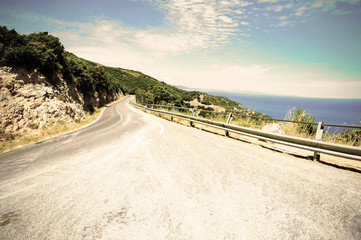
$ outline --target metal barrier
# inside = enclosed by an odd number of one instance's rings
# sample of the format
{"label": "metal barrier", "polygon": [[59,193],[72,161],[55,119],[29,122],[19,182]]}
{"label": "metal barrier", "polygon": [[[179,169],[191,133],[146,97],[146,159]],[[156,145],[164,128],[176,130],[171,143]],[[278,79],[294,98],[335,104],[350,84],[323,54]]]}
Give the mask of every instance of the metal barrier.
{"label": "metal barrier", "polygon": [[[227,136],[227,132],[232,132],[259,139],[277,143],[302,149],[313,151],[315,152],[314,156],[314,160],[318,160],[319,158],[318,154],[321,153],[342,157],[359,161],[361,161],[361,148],[338,144],[324,142],[320,140],[322,135],[321,130],[323,131],[324,124],[318,124],[318,131],[316,135],[316,139],[312,140],[303,138],[284,135],[277,134],[266,132],[260,130],[234,125],[227,123],[223,123],[219,122],[192,116],[172,112],[164,111],[152,108],[131,102],[131,104],[152,112],[158,113],[160,115],[164,115],[190,121],[191,126],[196,123],[213,127],[220,129],[225,130]],[[228,121],[231,117],[230,114]]]}

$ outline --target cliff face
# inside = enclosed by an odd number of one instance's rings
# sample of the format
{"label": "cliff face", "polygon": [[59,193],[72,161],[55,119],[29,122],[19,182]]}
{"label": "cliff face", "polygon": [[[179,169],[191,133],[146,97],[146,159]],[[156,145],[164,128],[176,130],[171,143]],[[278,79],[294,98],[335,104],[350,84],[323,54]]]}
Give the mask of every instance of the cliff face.
{"label": "cliff face", "polygon": [[69,122],[77,121],[83,119],[85,114],[83,106],[84,104],[83,97],[77,93],[76,88],[70,87],[60,74],[55,77],[57,83],[54,85],[46,84],[45,77],[35,70],[29,72],[24,70],[14,69],[7,67],[0,67],[0,128],[5,133],[25,133],[49,127],[58,121]]}

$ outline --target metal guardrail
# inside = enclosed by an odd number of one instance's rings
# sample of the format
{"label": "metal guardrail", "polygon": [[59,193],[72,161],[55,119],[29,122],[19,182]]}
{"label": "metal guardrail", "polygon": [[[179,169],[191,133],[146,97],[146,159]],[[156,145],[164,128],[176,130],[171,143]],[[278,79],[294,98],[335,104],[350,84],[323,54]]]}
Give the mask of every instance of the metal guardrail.
{"label": "metal guardrail", "polygon": [[[266,117],[256,116],[252,116],[241,114],[238,112],[221,112],[211,111],[203,109],[199,109],[200,111],[212,113],[225,114],[231,114],[235,116],[242,117],[252,118],[265,120],[269,121],[273,121],[284,122],[300,124],[317,126],[318,124],[319,123],[314,123],[301,121],[297,121],[284,119],[279,119]],[[336,124],[328,124],[324,123],[323,126],[326,127],[348,128],[359,129],[361,129],[361,126],[346,125]],[[187,110],[192,110],[195,108],[190,108],[180,107],[168,105],[164,105],[148,104],[147,106],[159,107],[164,108],[180,109]]]}
{"label": "metal guardrail", "polygon": [[[223,123],[211,120],[172,112],[164,111],[152,108],[149,108],[145,106],[131,102],[131,104],[152,112],[177,118],[190,121],[191,126],[196,123],[213,127],[224,130],[227,132],[231,132],[238,133],[243,135],[260,139],[285,145],[307,150],[314,151],[315,153],[314,157],[317,161],[317,154],[320,153],[361,161],[361,148],[338,144],[324,142],[320,140],[313,140],[297,137],[290,136],[271,133],[245,127],[234,125],[227,123]],[[320,135],[316,133],[316,139],[322,139],[318,135]],[[319,126],[320,129],[320,123]]]}

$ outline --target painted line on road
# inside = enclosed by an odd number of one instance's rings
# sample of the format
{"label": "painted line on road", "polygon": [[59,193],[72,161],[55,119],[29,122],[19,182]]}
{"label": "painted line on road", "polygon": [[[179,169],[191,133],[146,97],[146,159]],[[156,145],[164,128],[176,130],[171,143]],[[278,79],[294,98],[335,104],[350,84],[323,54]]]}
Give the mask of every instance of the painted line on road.
{"label": "painted line on road", "polygon": [[[57,136],[59,136],[67,134],[73,132],[89,127],[99,121],[102,116],[104,112],[107,108],[104,108],[96,120],[90,123],[89,124],[77,129],[64,133],[60,135]],[[119,103],[126,99],[126,97],[123,98],[116,102],[112,103],[109,105],[108,106],[108,107],[114,104],[118,104],[117,105],[116,108],[118,105]],[[116,109],[118,113],[119,115],[119,112],[118,112],[117,108]]]}
{"label": "painted line on road", "polygon": [[107,128],[101,130],[104,131],[105,131],[111,128],[112,128],[121,122],[122,120],[123,119],[121,114],[118,110],[118,104],[115,106],[116,110],[116,111],[120,118],[118,122]]}
{"label": "painted line on road", "polygon": [[[129,109],[134,112],[144,116],[148,116],[150,115],[146,114],[140,110],[130,106],[128,102],[127,106],[128,108]],[[158,122],[151,118],[147,117],[145,118],[153,122],[154,123],[158,124],[160,128],[159,135],[162,135],[164,132],[164,128],[162,124]]]}
{"label": "painted line on road", "polygon": [[145,145],[151,142],[152,142],[153,139],[149,139],[147,140],[143,142],[142,141],[142,145]]}
{"label": "painted line on road", "polygon": [[162,124],[158,123],[161,129],[160,128],[159,135],[162,135],[164,131],[164,128]]}
{"label": "painted line on road", "polygon": [[34,184],[33,184],[29,186],[22,188],[16,191],[10,193],[6,195],[0,197],[0,200],[2,200],[11,196],[15,194],[19,193],[23,191],[28,190],[39,185],[40,184],[36,183]]}

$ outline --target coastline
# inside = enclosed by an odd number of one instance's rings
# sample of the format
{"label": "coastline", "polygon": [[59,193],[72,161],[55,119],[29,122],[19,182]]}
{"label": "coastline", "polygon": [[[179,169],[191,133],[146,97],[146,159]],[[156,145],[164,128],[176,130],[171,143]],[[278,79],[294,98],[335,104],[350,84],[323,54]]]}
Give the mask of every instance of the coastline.
{"label": "coastline", "polygon": [[207,93],[214,95],[226,97],[234,101],[236,101],[242,104],[249,109],[264,113],[274,118],[284,119],[284,118],[289,110],[294,107],[301,107],[308,113],[313,115],[316,119],[316,121],[322,121],[329,124],[361,125],[361,99],[346,98],[342,99],[332,98],[315,98],[295,97],[285,96],[267,95],[255,94],[237,93],[217,91],[207,91]]}

